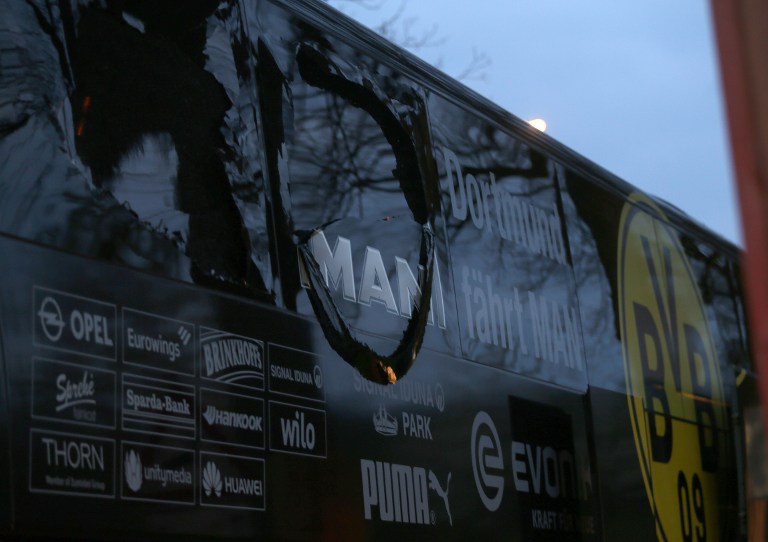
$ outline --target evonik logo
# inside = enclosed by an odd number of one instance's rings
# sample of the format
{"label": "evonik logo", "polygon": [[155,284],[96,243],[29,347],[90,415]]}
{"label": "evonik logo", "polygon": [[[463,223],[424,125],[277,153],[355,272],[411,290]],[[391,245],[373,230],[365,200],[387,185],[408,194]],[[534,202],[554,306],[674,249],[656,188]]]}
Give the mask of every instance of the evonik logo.
{"label": "evonik logo", "polygon": [[481,500],[487,509],[492,512],[498,510],[502,500],[504,488],[504,465],[501,445],[496,427],[491,417],[485,411],[479,411],[475,417],[471,433],[471,456],[474,479]]}
{"label": "evonik logo", "polygon": [[413,467],[406,465],[361,459],[361,471],[365,520],[373,520],[373,508],[378,508],[378,518],[382,521],[408,524],[435,525],[437,521],[437,514],[429,505],[429,489],[433,491],[442,499],[450,526],[453,526],[449,500],[451,473],[448,473],[444,489],[434,471],[419,467]]}

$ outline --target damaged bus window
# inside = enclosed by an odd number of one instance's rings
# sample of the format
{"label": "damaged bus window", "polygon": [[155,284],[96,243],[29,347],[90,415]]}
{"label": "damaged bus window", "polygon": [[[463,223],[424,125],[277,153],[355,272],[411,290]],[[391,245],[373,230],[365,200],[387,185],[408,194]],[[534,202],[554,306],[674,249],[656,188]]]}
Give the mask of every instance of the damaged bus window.
{"label": "damaged bus window", "polygon": [[[252,99],[255,89],[251,77],[252,69],[236,5],[209,1],[156,3],[132,0],[104,8],[88,3],[53,18],[43,8],[34,8],[36,20],[50,19],[41,29],[50,33],[53,51],[29,50],[30,66],[19,70],[20,87],[43,75],[57,88],[53,105],[62,111],[51,130],[41,112],[35,112],[35,131],[28,125],[19,129],[19,138],[31,149],[44,145],[55,153],[69,151],[58,158],[67,176],[51,171],[25,171],[24,178],[45,188],[34,196],[38,201],[24,201],[30,214],[4,224],[2,229],[80,252],[185,279],[261,295],[268,292],[270,285],[262,180]],[[32,95],[52,96],[50,88],[31,88]]]}
{"label": "damaged bus window", "polygon": [[[282,192],[287,185],[289,199],[281,207],[290,209],[290,225],[300,258],[294,265],[300,270],[297,283],[284,285],[287,304],[295,302],[299,311],[315,313],[322,320],[329,342],[342,357],[374,381],[392,383],[407,371],[420,348],[427,322],[435,323],[435,316],[429,310],[434,268],[434,234],[425,178],[429,169],[416,151],[416,117],[424,112],[417,94],[403,85],[398,94],[380,88],[378,79],[319,44],[308,41],[298,46],[290,81],[288,99],[279,100],[287,110],[280,111],[280,120],[266,121],[271,127],[287,121],[276,157]],[[362,335],[365,331],[382,330],[399,341],[399,346],[377,345]],[[265,46],[260,52],[260,64],[277,66]],[[264,111],[265,118],[278,115],[276,111]]]}

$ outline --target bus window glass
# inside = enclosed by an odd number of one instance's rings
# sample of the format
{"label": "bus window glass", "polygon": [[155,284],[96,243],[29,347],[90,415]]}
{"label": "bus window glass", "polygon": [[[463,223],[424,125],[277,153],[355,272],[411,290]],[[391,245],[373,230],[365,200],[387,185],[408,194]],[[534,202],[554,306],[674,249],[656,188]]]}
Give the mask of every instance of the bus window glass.
{"label": "bus window glass", "polygon": [[554,162],[491,122],[434,95],[429,103],[440,181],[440,190],[455,283],[463,353],[468,358],[548,381],[578,388],[587,386],[582,340],[569,253],[564,235],[562,210],[556,181],[558,172]]}
{"label": "bus window glass", "polygon": [[[276,29],[271,27],[259,44],[263,123],[269,133],[266,143],[271,171],[277,234],[281,240],[280,257],[283,301],[287,307],[325,319],[324,311],[311,297],[318,289],[310,285],[310,269],[297,259],[297,247],[307,246],[322,275],[320,289],[327,292],[332,311],[339,311],[338,321],[356,339],[371,345],[378,352],[391,351],[392,343],[411,333],[408,329],[422,298],[422,278],[430,271],[433,276],[424,345],[453,351],[455,334],[447,334],[452,308],[442,230],[430,222],[437,201],[429,201],[430,187],[436,180],[422,91],[406,77],[384,64],[298,21],[293,27],[284,29],[283,41],[275,41]],[[422,248],[426,224],[435,245],[434,262],[427,266]],[[269,20],[272,7],[262,7],[258,20]],[[252,36],[260,36],[261,29],[253,29]]]}
{"label": "bus window glass", "polygon": [[[248,54],[240,45],[243,39],[239,11],[235,4],[199,1],[153,3],[130,1],[104,7],[94,4],[69,8],[50,24],[60,30],[47,37],[40,37],[23,53],[28,59],[17,68],[10,91],[29,97],[23,115],[32,120],[3,142],[5,152],[16,151],[2,163],[3,207],[1,229],[48,244],[180,278],[262,295],[270,288],[268,248],[256,122],[251,103],[255,89]],[[33,165],[36,152],[50,156],[45,168]],[[10,179],[17,185],[37,184],[38,190],[14,191]],[[48,116],[41,105],[49,99],[56,115]]]}

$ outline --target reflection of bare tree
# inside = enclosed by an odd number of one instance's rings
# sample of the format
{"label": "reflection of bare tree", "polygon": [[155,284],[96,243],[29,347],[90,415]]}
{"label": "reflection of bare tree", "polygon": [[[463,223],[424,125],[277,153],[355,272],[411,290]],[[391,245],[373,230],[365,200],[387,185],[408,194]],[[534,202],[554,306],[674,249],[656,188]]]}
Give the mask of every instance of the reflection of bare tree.
{"label": "reflection of bare tree", "polygon": [[716,341],[721,360],[734,369],[749,368],[748,342],[744,325],[744,309],[741,302],[741,293],[737,270],[730,259],[721,251],[706,243],[698,241],[693,237],[684,234],[679,238],[693,269],[713,330],[717,330],[720,340]]}
{"label": "reflection of bare tree", "polygon": [[[439,57],[434,59],[429,56],[429,51],[438,48],[446,42],[445,36],[441,36],[437,25],[433,24],[424,27],[418,17],[406,16],[407,4],[402,0],[397,9],[388,16],[384,16],[371,28],[377,33],[388,40],[413,53],[424,58],[440,69],[443,63]],[[484,52],[473,47],[471,51],[471,57],[464,67],[451,76],[460,81],[484,80],[492,63],[490,57]],[[334,7],[343,11],[347,12],[349,7],[359,7],[369,12],[374,11],[381,11],[387,4],[389,0],[324,0]]]}
{"label": "reflection of bare tree", "polygon": [[[442,206],[452,259],[459,311],[470,311],[483,305],[467,305],[473,300],[465,298],[464,268],[476,270],[490,281],[491,287],[475,279],[473,284],[490,293],[506,296],[519,295],[525,305],[529,302],[528,292],[564,306],[575,308],[575,288],[569,268],[507,233],[503,236],[499,224],[500,207],[505,199],[519,201],[522,208],[546,210],[564,220],[558,185],[558,171],[549,159],[500,126],[483,119],[474,113],[435,97],[430,100],[430,115],[437,144],[437,161],[440,171]],[[503,366],[518,372],[556,381],[561,367],[536,360],[532,351],[531,326],[526,310],[526,323],[523,327],[523,334],[507,348],[490,347],[464,334],[466,354],[472,358]],[[459,173],[466,179],[471,176],[486,187],[495,186],[499,193],[493,191],[483,196],[487,224],[480,230],[469,216],[464,219],[455,218],[448,182],[458,183]],[[460,173],[447,163],[446,152],[454,153],[461,167]],[[521,224],[533,218],[529,215],[520,214],[514,218]],[[467,205],[480,205],[475,196],[471,204],[467,193]],[[561,227],[558,234],[565,235]]]}

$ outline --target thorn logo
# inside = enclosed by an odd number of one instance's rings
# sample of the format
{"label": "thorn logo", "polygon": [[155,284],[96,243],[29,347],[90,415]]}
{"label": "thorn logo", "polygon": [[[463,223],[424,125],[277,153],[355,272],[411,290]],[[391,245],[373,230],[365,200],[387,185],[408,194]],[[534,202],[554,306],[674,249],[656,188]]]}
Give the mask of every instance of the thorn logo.
{"label": "thorn logo", "polygon": [[471,456],[474,478],[479,495],[486,508],[492,512],[498,510],[503,496],[504,484],[503,472],[504,466],[500,440],[494,422],[486,412],[481,411],[475,416],[471,433]]}
{"label": "thorn logo", "polygon": [[322,389],[323,385],[323,375],[322,370],[319,365],[315,365],[313,371],[313,378],[315,385],[317,389]]}
{"label": "thorn logo", "polygon": [[142,471],[142,466],[139,454],[133,450],[129,450],[125,456],[124,464],[125,480],[129,488],[134,492],[138,492],[141,488],[143,482]]}
{"label": "thorn logo", "polygon": [[52,342],[57,342],[61,337],[63,329],[65,326],[60,308],[54,297],[46,296],[43,300],[37,314],[40,319],[42,329],[47,338]]}
{"label": "thorn logo", "polygon": [[191,337],[191,333],[183,326],[180,326],[177,332],[177,334],[182,342],[185,347],[189,342]]}
{"label": "thorn logo", "polygon": [[445,507],[449,519],[449,523],[452,527],[452,517],[449,504],[448,496],[451,478],[451,472],[448,473],[445,490],[443,490],[435,473],[430,470],[429,473],[429,488],[435,491],[439,497],[443,499]]}
{"label": "thorn logo", "polygon": [[205,495],[209,497],[214,493],[216,497],[220,497],[222,492],[222,480],[220,472],[214,462],[208,461],[204,469],[202,479],[202,484]]}

